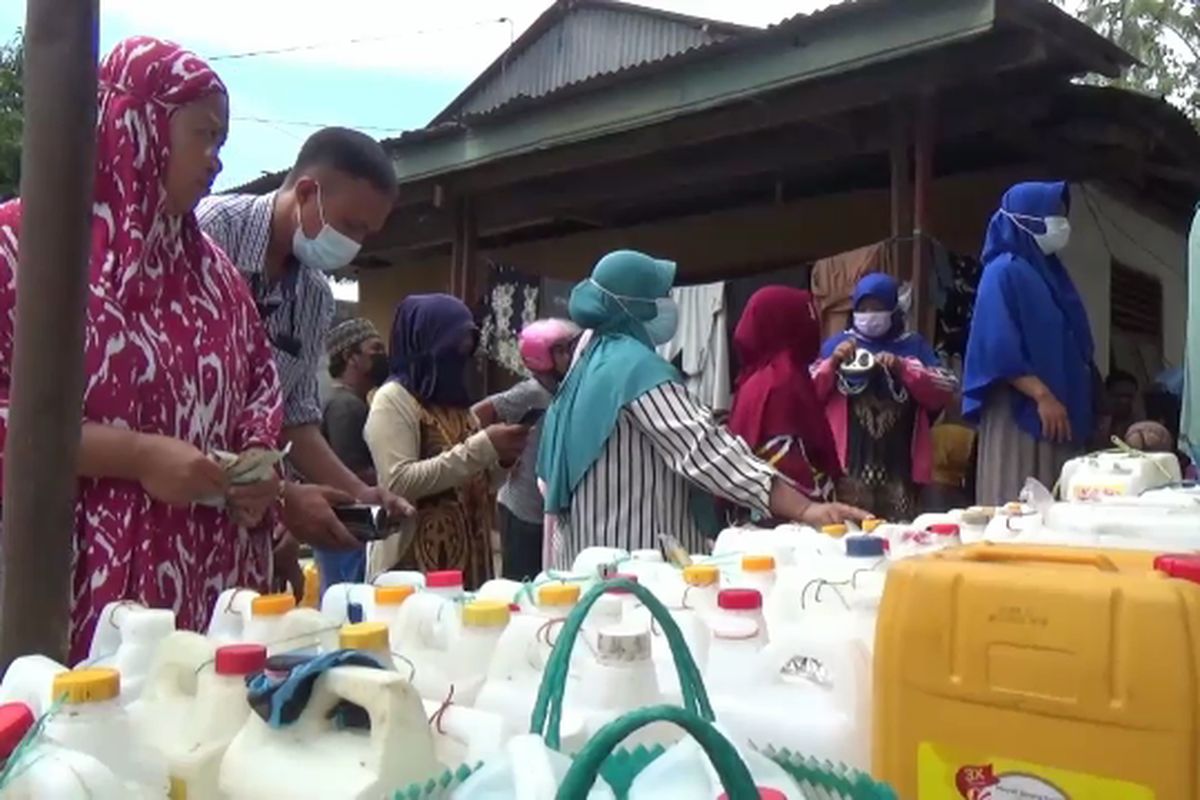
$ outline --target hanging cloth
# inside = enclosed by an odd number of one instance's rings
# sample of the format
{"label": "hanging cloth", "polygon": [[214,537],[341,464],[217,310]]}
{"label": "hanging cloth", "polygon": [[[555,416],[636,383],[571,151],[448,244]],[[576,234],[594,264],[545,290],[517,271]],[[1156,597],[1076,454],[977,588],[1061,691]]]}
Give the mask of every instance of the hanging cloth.
{"label": "hanging cloth", "polygon": [[1189,240],[1188,309],[1181,422],[1181,437],[1193,462],[1200,462],[1200,207],[1198,205]]}
{"label": "hanging cloth", "polygon": [[889,242],[885,241],[817,261],[812,268],[811,289],[820,316],[823,338],[827,338],[847,328],[852,307],[852,296],[859,279],[870,273],[879,271],[899,278],[892,254],[894,249]]}
{"label": "hanging cloth", "polygon": [[538,318],[539,281],[524,274],[511,266],[491,264],[489,268],[488,289],[484,299],[483,316],[480,327],[480,351],[512,373],[521,376],[528,376],[519,352],[518,337],[521,329]]}
{"label": "hanging cloth", "polygon": [[711,409],[729,410],[731,394],[725,296],[725,283],[719,282],[704,285],[673,288],[671,292],[679,310],[679,322],[676,334],[670,342],[657,348],[659,353],[666,361],[673,362],[678,358],[688,390]]}

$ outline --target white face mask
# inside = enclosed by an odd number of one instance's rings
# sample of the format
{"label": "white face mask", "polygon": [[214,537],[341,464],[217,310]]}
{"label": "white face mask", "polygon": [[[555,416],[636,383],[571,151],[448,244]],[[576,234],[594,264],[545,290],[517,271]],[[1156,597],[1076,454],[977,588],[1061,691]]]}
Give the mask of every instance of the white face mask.
{"label": "white face mask", "polygon": [[870,311],[868,312],[854,312],[853,317],[854,328],[860,333],[870,338],[879,338],[885,335],[891,330],[893,323],[893,311]]}
{"label": "white face mask", "polygon": [[1045,255],[1053,255],[1064,249],[1070,240],[1071,229],[1068,217],[1054,216],[1045,218],[1046,233],[1039,235],[1034,234],[1034,238]]}
{"label": "white face mask", "polygon": [[655,299],[656,313],[652,319],[643,321],[631,313],[624,301],[639,302],[650,302],[649,298],[640,298],[617,295],[606,288],[593,279],[589,278],[589,282],[605,294],[611,297],[621,306],[625,313],[641,323],[652,343],[656,345],[666,344],[672,340],[678,327],[678,307],[673,298],[668,297]]}
{"label": "white face mask", "polygon": [[[1069,218],[1061,216],[1048,216],[1043,218],[1011,213],[1003,211],[1019,228],[1030,234],[1041,251],[1047,255],[1053,255],[1064,249],[1070,241],[1071,228]],[[1044,233],[1036,233],[1027,226],[1022,220],[1042,223],[1046,229]]]}
{"label": "white face mask", "polygon": [[300,217],[300,209],[297,207],[297,225],[293,236],[292,249],[294,255],[302,264],[323,272],[331,272],[339,270],[349,264],[359,252],[361,245],[357,242],[326,223],[324,214],[320,187],[318,183],[317,192],[317,201],[322,227],[315,238],[309,239],[304,233]]}

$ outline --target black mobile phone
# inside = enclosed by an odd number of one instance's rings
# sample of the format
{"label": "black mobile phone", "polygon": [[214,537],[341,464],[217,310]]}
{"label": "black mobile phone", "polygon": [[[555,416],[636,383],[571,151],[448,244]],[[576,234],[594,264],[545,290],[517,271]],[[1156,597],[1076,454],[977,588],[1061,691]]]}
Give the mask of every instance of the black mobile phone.
{"label": "black mobile phone", "polygon": [[363,504],[351,504],[333,507],[335,515],[355,538],[363,542],[375,541],[386,538],[390,533],[388,529],[388,516],[386,511],[382,506]]}
{"label": "black mobile phone", "polygon": [[520,420],[518,424],[531,427],[537,424],[547,411],[544,409],[530,409]]}

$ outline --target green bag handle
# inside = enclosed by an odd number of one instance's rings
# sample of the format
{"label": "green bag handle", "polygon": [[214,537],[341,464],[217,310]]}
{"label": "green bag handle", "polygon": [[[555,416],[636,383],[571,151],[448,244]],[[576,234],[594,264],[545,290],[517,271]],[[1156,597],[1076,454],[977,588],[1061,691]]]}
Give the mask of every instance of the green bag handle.
{"label": "green bag handle", "polygon": [[708,722],[714,721],[715,716],[699,671],[683,636],[666,607],[646,588],[629,579],[618,579],[599,584],[591,589],[583,598],[567,619],[548,661],[531,719],[531,733],[543,735],[548,746],[556,750],[560,747],[560,732],[563,703],[571,657],[577,637],[588,614],[599,598],[613,589],[627,590],[636,596],[647,608],[666,636],[680,680],[684,708]]}
{"label": "green bag handle", "polygon": [[644,708],[627,714],[606,725],[586,744],[575,758],[557,792],[556,800],[576,800],[587,795],[594,783],[604,762],[628,735],[647,725],[657,722],[671,722],[682,728],[700,744],[720,778],[728,800],[759,800],[760,794],[749,771],[734,746],[708,721],[681,707],[664,705]]}

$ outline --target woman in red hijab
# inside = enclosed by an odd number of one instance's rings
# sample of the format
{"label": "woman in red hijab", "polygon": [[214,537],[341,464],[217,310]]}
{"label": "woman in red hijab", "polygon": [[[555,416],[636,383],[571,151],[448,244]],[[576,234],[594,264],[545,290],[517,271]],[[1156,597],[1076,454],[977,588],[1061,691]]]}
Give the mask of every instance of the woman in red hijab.
{"label": "woman in red hijab", "polygon": [[[204,627],[219,591],[232,586],[267,587],[272,545],[264,516],[278,494],[277,479],[231,490],[210,452],[276,447],[282,418],[278,380],[270,348],[248,289],[226,256],[201,233],[192,210],[221,169],[218,153],[228,128],[226,87],[201,59],[175,45],[139,36],[119,44],[101,65],[88,303],[85,333],[85,386],[77,487],[71,653],[73,663],[86,654],[99,611],[106,603],[126,599],[175,610],[180,628]],[[0,206],[0,451],[6,435],[21,216],[20,200]],[[0,461],[0,482],[5,469],[21,469]]]}
{"label": "woman in red hijab", "polygon": [[810,292],[783,286],[768,286],[752,295],[734,331],[734,347],[740,366],[729,424],[730,430],[745,440],[754,450],[813,499],[824,502],[832,499],[834,482],[842,473],[834,441],[828,425],[823,404],[817,399],[808,368],[817,358],[822,339],[819,320]]}

